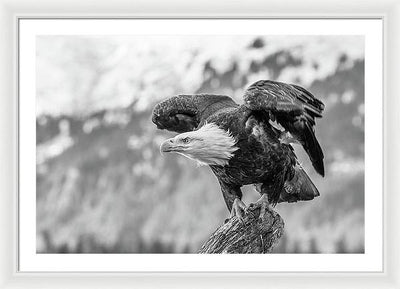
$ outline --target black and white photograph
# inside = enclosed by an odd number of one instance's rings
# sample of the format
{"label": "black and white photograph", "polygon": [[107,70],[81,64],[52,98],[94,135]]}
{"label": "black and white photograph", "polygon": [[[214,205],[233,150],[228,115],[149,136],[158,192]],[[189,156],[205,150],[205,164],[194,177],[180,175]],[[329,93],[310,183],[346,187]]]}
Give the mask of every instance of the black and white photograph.
{"label": "black and white photograph", "polygon": [[0,158],[2,163],[0,204],[1,236],[0,288],[266,288],[311,288],[394,289],[399,287],[399,220],[398,167],[400,162],[398,129],[400,99],[398,82],[400,5],[393,0],[378,2],[367,0],[361,5],[353,0],[265,2],[255,1],[149,1],[97,0],[96,5],[85,0],[56,1],[0,0],[0,60],[1,129]]}
{"label": "black and white photograph", "polygon": [[359,35],[249,35],[42,35],[36,37],[36,250],[38,254],[54,253],[221,253],[322,254],[365,253],[364,133],[365,38]]}

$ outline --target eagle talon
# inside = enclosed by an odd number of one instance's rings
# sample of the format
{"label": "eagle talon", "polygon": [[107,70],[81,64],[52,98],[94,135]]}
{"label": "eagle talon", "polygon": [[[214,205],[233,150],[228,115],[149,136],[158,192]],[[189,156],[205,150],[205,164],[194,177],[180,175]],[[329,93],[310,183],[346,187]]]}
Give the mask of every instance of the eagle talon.
{"label": "eagle talon", "polygon": [[260,208],[260,211],[259,218],[262,219],[267,209],[269,210],[270,208],[268,198],[269,197],[265,194],[264,194],[260,197],[261,198],[254,203],[252,203],[249,205],[249,209],[253,211],[258,208]]}
{"label": "eagle talon", "polygon": [[244,224],[243,212],[245,213],[247,208],[245,204],[238,198],[235,198],[234,202],[233,203],[231,212],[230,216],[231,218],[235,216],[237,217],[242,224]]}
{"label": "eagle talon", "polygon": [[244,211],[245,214],[250,214],[254,219],[255,215],[253,213],[253,211],[252,213],[250,209],[249,206],[245,208]]}

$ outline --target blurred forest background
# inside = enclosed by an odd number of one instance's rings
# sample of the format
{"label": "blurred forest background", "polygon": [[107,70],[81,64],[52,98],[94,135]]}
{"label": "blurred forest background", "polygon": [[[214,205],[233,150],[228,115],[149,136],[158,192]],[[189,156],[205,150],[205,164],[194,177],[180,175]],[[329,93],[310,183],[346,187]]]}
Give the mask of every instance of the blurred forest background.
{"label": "blurred forest background", "polygon": [[[364,253],[364,37],[354,36],[161,36],[37,36],[37,141],[37,252],[50,253],[195,253],[208,237],[229,215],[224,203],[217,180],[208,167],[197,167],[195,163],[177,155],[160,156],[159,143],[174,134],[158,130],[151,122],[151,110],[156,103],[175,94],[208,93],[227,94],[241,104],[244,89],[253,82],[262,79],[277,80],[302,85],[323,101],[326,106],[323,119],[317,121],[316,132],[325,153],[326,177],[322,178],[315,173],[301,149],[296,149],[308,173],[319,189],[321,196],[312,201],[289,204],[279,204],[276,209],[286,222],[285,236],[275,249],[274,253]],[[248,203],[259,198],[252,186],[244,187],[244,201]]]}

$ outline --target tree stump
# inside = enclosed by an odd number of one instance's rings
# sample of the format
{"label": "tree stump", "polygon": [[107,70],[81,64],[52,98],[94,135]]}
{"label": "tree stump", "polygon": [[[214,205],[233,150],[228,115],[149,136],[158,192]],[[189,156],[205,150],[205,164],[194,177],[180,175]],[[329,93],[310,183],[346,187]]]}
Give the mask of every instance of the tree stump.
{"label": "tree stump", "polygon": [[236,216],[226,220],[225,224],[219,227],[202,246],[198,253],[239,253],[243,254],[252,253],[270,253],[283,234],[284,228],[284,221],[277,212],[267,209],[262,219],[258,218],[260,210],[258,209],[246,214],[242,223]]}

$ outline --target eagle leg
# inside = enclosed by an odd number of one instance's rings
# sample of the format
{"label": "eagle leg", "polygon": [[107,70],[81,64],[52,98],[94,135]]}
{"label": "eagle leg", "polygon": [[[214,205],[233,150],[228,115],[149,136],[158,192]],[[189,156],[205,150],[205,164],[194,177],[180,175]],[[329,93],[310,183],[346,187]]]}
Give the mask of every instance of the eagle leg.
{"label": "eagle leg", "polygon": [[259,218],[262,219],[267,209],[269,210],[270,208],[269,204],[268,195],[265,193],[261,195],[261,197],[254,203],[252,203],[250,204],[248,209],[252,211],[253,211],[256,209],[260,208],[260,211]]}
{"label": "eagle leg", "polygon": [[230,215],[230,217],[236,216],[243,224],[244,222],[243,213],[246,213],[247,211],[247,207],[239,198],[235,198],[235,199],[232,205],[232,209]]}
{"label": "eagle leg", "polygon": [[230,217],[236,216],[244,225],[244,214],[251,213],[248,209],[248,207],[241,201],[242,195],[242,193],[240,187],[241,186],[229,184],[224,182],[222,179],[218,178],[218,175],[216,174],[218,179],[220,183],[222,193],[227,206],[229,211],[230,211]]}

